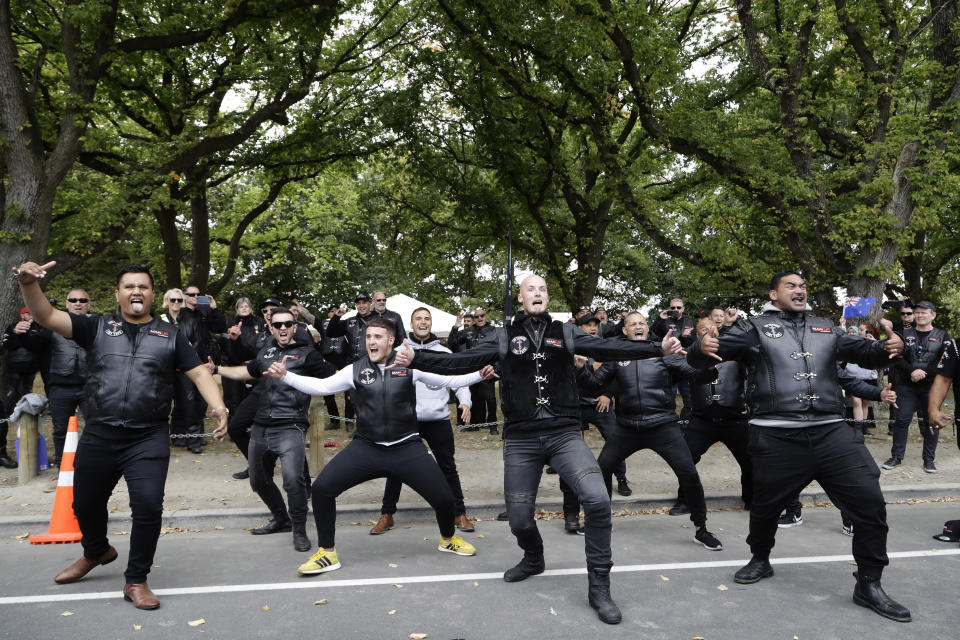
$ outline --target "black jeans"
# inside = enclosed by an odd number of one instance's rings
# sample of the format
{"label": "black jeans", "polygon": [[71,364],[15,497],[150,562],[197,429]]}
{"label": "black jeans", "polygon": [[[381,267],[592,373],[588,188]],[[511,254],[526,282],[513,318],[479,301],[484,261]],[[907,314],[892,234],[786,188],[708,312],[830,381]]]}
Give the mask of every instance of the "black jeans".
{"label": "black jeans", "polygon": [[231,412],[228,421],[228,435],[244,456],[248,458],[249,451],[250,433],[262,393],[259,386],[255,386],[250,393],[238,406],[235,412]]}
{"label": "black jeans", "polygon": [[931,435],[927,418],[927,410],[929,395],[929,387],[910,384],[901,384],[896,387],[898,409],[897,418],[893,432],[893,442],[891,450],[891,457],[903,460],[905,455],[910,423],[915,413],[918,419],[919,429],[923,438],[922,457],[924,461],[934,461],[940,430],[935,428]]}
{"label": "black jeans", "polygon": [[[305,429],[295,425],[265,427],[254,424],[251,433],[249,451],[250,486],[264,502],[277,522],[291,521],[295,530],[304,532],[307,515],[309,476],[305,475]],[[275,465],[280,460],[283,486],[288,502],[287,506],[273,478]]]}
{"label": "black jeans", "polygon": [[[684,438],[689,448],[694,464],[698,464],[702,456],[714,443],[721,442],[727,447],[739,465],[741,473],[741,498],[748,508],[752,502],[753,494],[753,482],[752,463],[748,449],[748,427],[746,419],[738,420],[716,418],[712,419],[694,414],[684,434]],[[683,488],[678,491],[678,501],[683,502]]]}
{"label": "black jeans", "polygon": [[[455,448],[452,426],[449,419],[434,421],[418,421],[420,437],[429,445],[437,464],[443,473],[454,499],[454,505],[455,515],[465,515],[466,511],[464,502],[464,498],[454,456]],[[397,510],[397,505],[403,484],[393,476],[387,476],[382,503],[381,513],[393,515]]]}
{"label": "black jeans", "polygon": [[510,527],[520,547],[526,552],[543,554],[543,543],[534,518],[537,492],[544,466],[548,464],[556,470],[561,480],[574,490],[582,504],[585,515],[585,552],[588,568],[613,566],[610,542],[612,528],[609,495],[604,487],[600,469],[592,453],[577,429],[531,437],[506,439],[503,448],[504,470],[504,493]]}
{"label": "black jeans", "polygon": [[170,455],[167,427],[147,429],[127,429],[87,425],[80,438],[75,461],[73,506],[82,534],[81,542],[86,558],[97,558],[109,549],[107,534],[108,500],[120,478],[125,478],[132,517],[129,558],[125,573],[126,583],[144,583],[152,565],[161,528],[164,490]]}
{"label": "black jeans", "polygon": [[656,453],[667,462],[677,477],[686,502],[690,510],[690,519],[697,527],[705,525],[707,518],[704,491],[689,448],[680,430],[678,422],[674,420],[660,425],[641,429],[627,429],[619,425],[605,444],[598,457],[598,461],[608,493],[612,490],[611,474],[618,464],[637,451],[648,448]]}
{"label": "black jeans", "polygon": [[1,417],[6,418],[13,412],[18,402],[23,396],[32,392],[33,384],[37,371],[36,370],[29,372],[19,372],[7,371],[7,384],[6,409]]}
{"label": "black jeans", "polygon": [[754,499],[750,513],[750,531],[747,541],[754,555],[768,556],[774,545],[779,517],[785,506],[811,481],[817,480],[830,498],[854,523],[853,555],[863,575],[879,578],[888,561],[886,550],[887,527],[885,502],[879,485],[879,469],[865,445],[863,433],[843,422],[802,428],[749,427],[750,452],[753,460],[755,486]]}
{"label": "black jeans", "polygon": [[[176,373],[175,398],[171,421],[170,434],[198,434],[203,433],[203,417],[206,410],[206,404],[193,382],[183,373]],[[178,438],[174,441],[179,441],[184,446],[200,443],[201,439],[197,437],[192,438]]]}
{"label": "black jeans", "polygon": [[48,387],[50,414],[51,412],[53,438],[55,451],[54,464],[59,466],[63,451],[70,417],[76,414],[78,407],[81,407],[86,398],[83,385],[62,385],[52,384]]}
{"label": "black jeans", "polygon": [[327,395],[323,397],[328,417],[328,421],[331,426],[339,427],[341,423],[340,417],[335,395]]}
{"label": "black jeans", "polygon": [[487,422],[497,422],[497,412],[495,390],[495,384],[493,380],[486,380],[470,386],[472,402],[471,417],[471,424],[481,424]]}
{"label": "black jeans", "polygon": [[336,498],[345,491],[368,480],[385,477],[391,477],[409,486],[426,500],[434,510],[441,535],[448,538],[454,535],[454,500],[442,471],[428,452],[423,442],[418,439],[387,447],[375,444],[356,437],[339,453],[329,461],[314,481],[312,499],[319,546],[325,548],[335,547]]}
{"label": "black jeans", "polygon": [[[588,405],[581,405],[581,420],[584,430],[590,424],[595,425],[605,442],[616,428],[616,420],[614,411],[612,406],[605,412],[600,412],[595,408],[595,404]],[[613,471],[614,475],[618,480],[626,481],[626,466],[625,461],[619,464]]]}

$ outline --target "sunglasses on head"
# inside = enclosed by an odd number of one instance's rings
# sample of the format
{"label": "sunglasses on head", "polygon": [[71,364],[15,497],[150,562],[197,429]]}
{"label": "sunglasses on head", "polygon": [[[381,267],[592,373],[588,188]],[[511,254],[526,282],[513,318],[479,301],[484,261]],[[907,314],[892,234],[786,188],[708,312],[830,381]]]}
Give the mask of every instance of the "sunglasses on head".
{"label": "sunglasses on head", "polygon": [[183,298],[170,298],[169,301],[171,303],[177,303],[181,304],[185,301],[184,300]]}
{"label": "sunglasses on head", "polygon": [[84,298],[67,298],[67,301],[71,303],[85,303],[89,302],[89,298],[88,298],[82,297]]}
{"label": "sunglasses on head", "polygon": [[288,328],[293,327],[296,323],[292,320],[290,321],[282,321],[272,322],[271,324],[275,329]]}

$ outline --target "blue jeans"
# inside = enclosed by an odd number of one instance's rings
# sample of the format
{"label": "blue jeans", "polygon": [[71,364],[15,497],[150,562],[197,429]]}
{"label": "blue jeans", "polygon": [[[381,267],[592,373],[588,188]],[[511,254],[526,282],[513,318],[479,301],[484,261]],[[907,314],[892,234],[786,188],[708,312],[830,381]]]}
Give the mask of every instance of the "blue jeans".
{"label": "blue jeans", "polygon": [[597,461],[577,429],[531,437],[506,439],[503,448],[504,470],[504,493],[510,527],[520,547],[526,552],[543,554],[543,543],[534,518],[536,496],[544,465],[548,464],[556,470],[561,480],[574,490],[581,501],[585,515],[585,552],[588,568],[612,566],[610,542],[612,525],[611,521],[610,502]]}
{"label": "blue jeans", "polygon": [[[305,458],[305,430],[295,425],[263,427],[254,423],[249,446],[249,468],[251,488],[259,495],[278,522],[292,521],[294,530],[304,531],[307,513],[309,478],[304,472]],[[283,486],[289,505],[289,513],[281,494],[273,479],[273,473],[277,459],[281,462],[281,471]]]}

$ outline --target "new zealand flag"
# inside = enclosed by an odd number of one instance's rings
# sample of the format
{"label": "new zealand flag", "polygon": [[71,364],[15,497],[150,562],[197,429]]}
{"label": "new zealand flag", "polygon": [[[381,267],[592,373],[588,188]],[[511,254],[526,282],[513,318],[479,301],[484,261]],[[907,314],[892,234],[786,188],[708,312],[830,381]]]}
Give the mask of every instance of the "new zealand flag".
{"label": "new zealand flag", "polygon": [[847,297],[845,301],[843,317],[848,318],[863,317],[867,315],[877,301],[876,297],[861,297],[856,296],[852,297]]}

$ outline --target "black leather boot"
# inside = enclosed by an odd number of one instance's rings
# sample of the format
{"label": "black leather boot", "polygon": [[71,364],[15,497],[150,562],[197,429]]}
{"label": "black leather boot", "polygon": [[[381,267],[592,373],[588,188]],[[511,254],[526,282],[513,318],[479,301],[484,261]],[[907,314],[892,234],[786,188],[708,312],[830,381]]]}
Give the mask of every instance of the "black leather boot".
{"label": "black leather boot", "polygon": [[565,522],[564,527],[566,532],[572,534],[577,534],[581,532],[581,526],[579,517],[579,513],[564,513],[564,520]]}
{"label": "black leather boot", "polygon": [[312,547],[311,542],[308,537],[304,525],[300,525],[298,526],[294,526],[293,535],[293,546],[296,551],[301,552],[309,551]]}
{"label": "black leather boot", "polygon": [[588,596],[589,605],[596,610],[600,620],[608,624],[619,624],[622,619],[621,611],[613,601],[610,592],[610,569],[606,567],[588,568],[588,581],[589,585]]}
{"label": "black leather boot", "polygon": [[759,580],[773,576],[774,572],[772,567],[769,562],[768,558],[753,556],[749,563],[737,571],[734,578],[736,583],[743,584],[751,584],[759,581]]}
{"label": "black leather boot", "polygon": [[292,529],[292,525],[289,519],[286,519],[281,521],[276,518],[272,518],[267,524],[261,527],[251,529],[250,533],[254,535],[265,535],[283,532],[290,532]]}
{"label": "black leather boot", "polygon": [[516,582],[524,580],[528,577],[542,573],[545,569],[545,563],[542,549],[538,552],[525,551],[522,560],[515,566],[507,570],[504,574],[504,581],[509,582]]}
{"label": "black leather boot", "polygon": [[861,577],[857,571],[852,574],[858,579],[853,595],[853,602],[861,606],[868,608],[885,617],[898,622],[910,622],[912,618],[908,609],[888,596],[881,586],[879,577]]}

